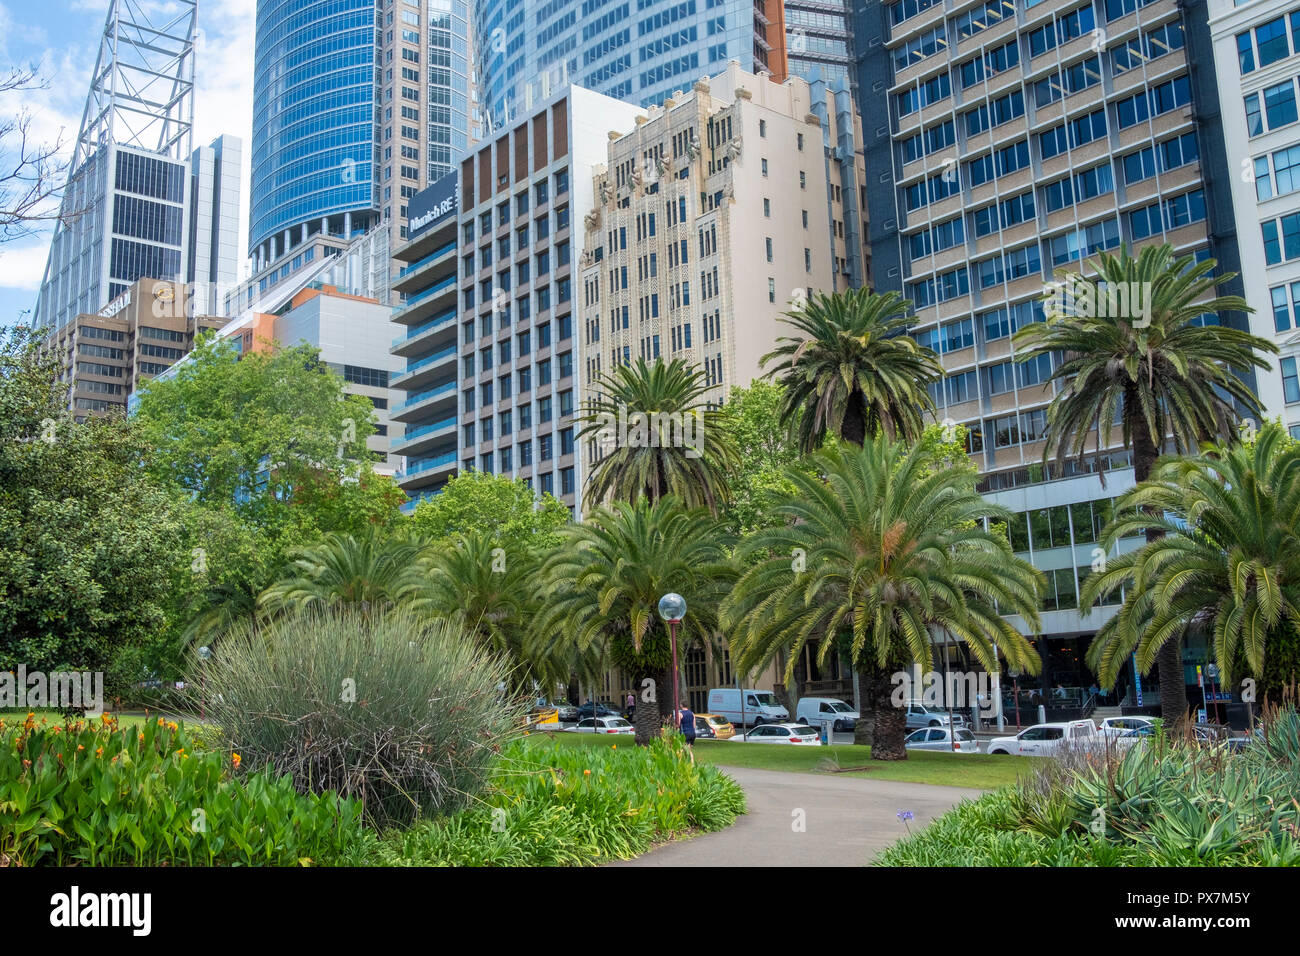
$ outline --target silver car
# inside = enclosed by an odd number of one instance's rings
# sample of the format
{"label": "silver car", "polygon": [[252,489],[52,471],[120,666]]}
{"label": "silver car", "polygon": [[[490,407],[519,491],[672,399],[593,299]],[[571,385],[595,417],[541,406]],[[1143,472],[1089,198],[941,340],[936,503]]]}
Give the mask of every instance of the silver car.
{"label": "silver car", "polygon": [[911,750],[927,750],[963,753],[979,753],[978,741],[971,731],[960,727],[953,731],[943,727],[929,727],[915,730],[905,738],[905,748]]}
{"label": "silver car", "polygon": [[[907,705],[906,714],[906,728],[911,729],[927,727],[940,727],[949,725],[949,715],[947,709],[916,703]],[[966,718],[959,713],[953,712],[952,721],[955,726],[960,727],[966,726]]]}

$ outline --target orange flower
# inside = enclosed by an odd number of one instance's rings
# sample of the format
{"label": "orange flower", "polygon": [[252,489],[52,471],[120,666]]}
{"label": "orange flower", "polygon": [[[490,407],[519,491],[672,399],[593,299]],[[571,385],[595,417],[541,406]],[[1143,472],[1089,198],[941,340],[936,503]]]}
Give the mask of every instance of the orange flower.
{"label": "orange flower", "polygon": [[585,777],[586,776],[590,776],[592,774],[591,773],[590,769],[585,769],[583,772]]}
{"label": "orange flower", "polygon": [[241,756],[237,753],[232,753],[232,758],[233,766],[237,769],[240,765],[242,760]]}
{"label": "orange flower", "polygon": [[102,746],[97,748],[96,752],[96,756],[98,757],[102,757],[103,752],[103,748]]}
{"label": "orange flower", "polygon": [[165,722],[163,718],[158,718],[157,722],[157,726],[161,727],[165,725]]}
{"label": "orange flower", "polygon": [[178,724],[175,722],[170,722],[167,724],[167,728],[172,731],[176,731],[178,728]]}
{"label": "orange flower", "polygon": [[79,751],[83,751],[85,749],[84,746],[79,744],[77,747],[78,752]]}
{"label": "orange flower", "polygon": [[612,744],[612,749],[617,749],[617,745],[615,743],[613,746]]}
{"label": "orange flower", "polygon": [[145,738],[143,733],[139,733],[138,736],[138,741],[143,742]]}

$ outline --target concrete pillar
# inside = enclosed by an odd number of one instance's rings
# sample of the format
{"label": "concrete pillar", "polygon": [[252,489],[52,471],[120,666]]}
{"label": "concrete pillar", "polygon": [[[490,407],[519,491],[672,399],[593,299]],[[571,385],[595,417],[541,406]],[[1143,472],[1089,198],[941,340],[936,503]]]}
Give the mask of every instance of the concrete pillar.
{"label": "concrete pillar", "polygon": [[320,222],[321,226],[321,235],[328,236],[329,234],[328,217],[322,217]]}
{"label": "concrete pillar", "polygon": [[301,238],[300,240],[303,244],[307,242],[309,235],[308,231],[309,227],[308,223],[304,222],[301,226]]}
{"label": "concrete pillar", "polygon": [[349,212],[345,212],[344,217],[344,221],[343,234],[345,239],[350,239],[352,234],[352,214]]}
{"label": "concrete pillar", "polygon": [[287,254],[292,245],[291,232],[288,228],[283,232],[283,248],[286,254]]}

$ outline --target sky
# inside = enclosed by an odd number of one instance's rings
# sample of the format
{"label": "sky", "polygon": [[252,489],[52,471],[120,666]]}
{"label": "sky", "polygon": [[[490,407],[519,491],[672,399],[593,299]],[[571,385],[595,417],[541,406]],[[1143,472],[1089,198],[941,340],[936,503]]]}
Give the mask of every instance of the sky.
{"label": "sky", "polygon": [[[68,157],[75,143],[110,0],[0,0],[0,72],[7,75],[12,67],[35,68],[47,84],[47,88],[0,96],[0,120],[10,119],[23,109],[30,111],[35,139],[51,143],[62,137]],[[244,139],[243,195],[240,236],[247,236],[247,203],[251,154],[252,85],[256,0],[198,0],[193,147],[207,144],[224,132]],[[22,311],[33,309],[44,270],[51,230],[47,228],[36,235],[0,245],[0,327],[27,320]],[[136,0],[146,8],[165,8],[169,0]],[[0,141],[0,167],[5,165],[6,144]]]}

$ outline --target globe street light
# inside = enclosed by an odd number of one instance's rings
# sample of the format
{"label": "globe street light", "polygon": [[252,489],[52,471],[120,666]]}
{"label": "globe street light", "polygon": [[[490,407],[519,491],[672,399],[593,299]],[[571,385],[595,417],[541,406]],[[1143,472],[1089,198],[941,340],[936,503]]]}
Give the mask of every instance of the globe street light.
{"label": "globe street light", "polygon": [[677,646],[677,629],[687,610],[685,599],[677,593],[671,592],[662,596],[658,604],[659,614],[669,625],[672,660],[673,720],[675,724],[679,721],[678,667]]}

